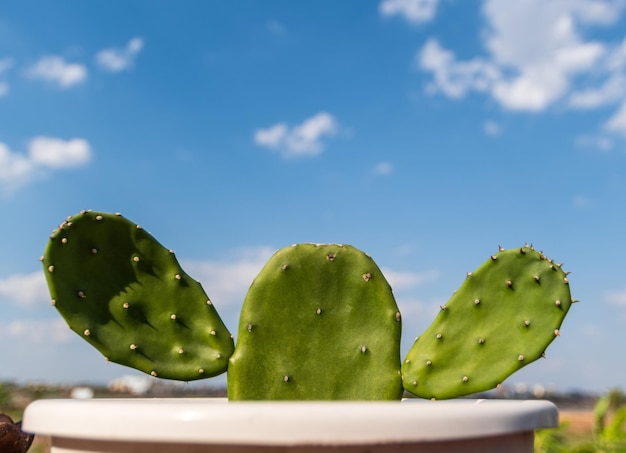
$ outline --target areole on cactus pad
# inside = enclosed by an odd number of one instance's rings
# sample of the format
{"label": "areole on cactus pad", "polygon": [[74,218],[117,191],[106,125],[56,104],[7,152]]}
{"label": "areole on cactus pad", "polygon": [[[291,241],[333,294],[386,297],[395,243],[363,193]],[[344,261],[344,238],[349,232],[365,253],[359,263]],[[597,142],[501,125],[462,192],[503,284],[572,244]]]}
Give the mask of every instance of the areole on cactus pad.
{"label": "areole on cactus pad", "polygon": [[240,315],[237,345],[202,286],[183,271],[174,254],[138,225],[120,215],[101,212],[83,211],[66,219],[50,236],[42,260],[53,304],[74,331],[100,351],[109,360],[163,378],[187,381],[214,376],[227,371],[230,400],[271,399],[324,400],[334,399],[367,400],[400,399],[403,389],[420,397],[441,399],[457,397],[493,388],[522,367],[537,359],[556,336],[572,302],[567,272],[530,246],[498,252],[468,276],[426,331],[414,343],[404,361],[400,361],[401,316],[389,284],[371,257],[352,246],[336,244],[298,244],[276,251],[251,284]]}

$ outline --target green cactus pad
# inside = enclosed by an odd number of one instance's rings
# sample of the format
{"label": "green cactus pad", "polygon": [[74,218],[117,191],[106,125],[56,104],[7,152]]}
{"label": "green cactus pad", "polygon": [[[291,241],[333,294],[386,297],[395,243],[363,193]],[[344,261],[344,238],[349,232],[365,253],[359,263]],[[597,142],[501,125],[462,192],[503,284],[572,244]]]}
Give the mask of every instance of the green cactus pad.
{"label": "green cactus pad", "polygon": [[188,381],[217,375],[225,371],[234,347],[232,338],[200,284],[183,271],[172,252],[167,250],[142,228],[119,215],[97,212],[83,211],[63,222],[50,236],[43,258],[44,270],[53,304],[75,332],[96,348],[109,360],[162,378]]}
{"label": "green cactus pad", "polygon": [[402,365],[403,385],[407,391],[424,398],[447,399],[492,389],[517,370],[541,357],[547,347],[559,333],[560,326],[572,302],[567,274],[559,266],[529,246],[516,249],[499,251],[468,276],[463,284],[442,309],[433,323],[415,342]]}
{"label": "green cactus pad", "polygon": [[400,352],[401,318],[390,287],[380,270],[369,256],[349,245],[329,245],[299,244],[277,251],[253,282],[246,296],[241,313],[237,344],[228,369],[228,394],[230,400],[374,400],[399,399],[402,394],[400,370]]}

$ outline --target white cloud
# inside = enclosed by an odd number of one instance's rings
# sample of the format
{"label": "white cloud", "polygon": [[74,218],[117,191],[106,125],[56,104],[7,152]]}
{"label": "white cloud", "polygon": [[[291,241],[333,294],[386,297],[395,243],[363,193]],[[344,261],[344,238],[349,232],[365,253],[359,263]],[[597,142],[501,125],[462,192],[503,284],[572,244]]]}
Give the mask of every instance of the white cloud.
{"label": "white cloud", "polygon": [[493,137],[499,135],[501,132],[501,126],[496,122],[492,120],[486,120],[483,126],[484,130],[484,131],[487,135]]}
{"label": "white cloud", "polygon": [[483,59],[478,58],[463,62],[457,60],[453,53],[445,49],[434,39],[429,39],[418,54],[416,61],[418,66],[422,69],[432,72],[435,80],[429,87],[430,92],[440,91],[452,98],[457,99],[464,97],[470,91],[487,91],[500,76],[499,70],[493,65]]}
{"label": "white cloud", "polygon": [[575,140],[575,144],[580,147],[597,149],[601,151],[611,151],[614,147],[614,142],[612,138],[599,134],[597,135],[584,135],[578,136]]}
{"label": "white cloud", "polygon": [[286,29],[284,25],[280,22],[274,19],[271,19],[267,21],[267,28],[270,33],[276,36],[280,36],[286,33]]}
{"label": "white cloud", "polygon": [[103,69],[110,72],[118,72],[129,69],[133,66],[135,58],[142,49],[144,44],[142,38],[135,37],[130,40],[124,48],[110,48],[102,50],[96,54],[95,58],[98,65]]}
{"label": "white cloud", "polygon": [[383,268],[381,270],[394,291],[400,291],[410,289],[428,282],[436,280],[439,276],[439,272],[435,270],[431,270],[423,273],[410,272],[404,271],[398,271],[388,268]]}
{"label": "white cloud", "polygon": [[592,201],[587,197],[582,195],[578,195],[574,196],[572,201],[575,208],[584,209],[589,207],[592,205]]}
{"label": "white cloud", "polygon": [[[0,77],[12,67],[14,62],[12,58],[5,57],[5,58],[0,59]],[[9,91],[9,84],[5,81],[0,81],[0,97],[5,96]]]}
{"label": "white cloud", "polygon": [[35,307],[39,306],[50,305],[50,299],[47,286],[43,272],[41,271],[28,274],[16,274],[0,280],[0,298],[7,300],[19,306],[26,307]]}
{"label": "white cloud", "polygon": [[76,63],[68,63],[62,57],[56,56],[45,56],[39,60],[26,71],[26,75],[30,78],[44,80],[57,85],[61,88],[65,89],[80,83],[87,79],[87,68],[83,65]]}
{"label": "white cloud", "polygon": [[27,154],[11,151],[7,145],[0,142],[0,189],[11,191],[29,183],[38,176],[47,171],[82,166],[86,164],[91,160],[92,154],[90,145],[86,140],[78,138],[67,140],[43,136],[33,138],[29,143]]}
{"label": "white cloud", "polygon": [[181,263],[188,274],[200,282],[210,298],[214,301],[217,307],[240,306],[251,283],[275,250],[269,247],[257,247],[238,250],[231,253],[232,256],[222,260],[214,261],[185,260]]}
{"label": "white cloud", "polygon": [[31,320],[27,319],[21,320],[16,320],[6,323],[0,325],[0,338],[5,338],[12,342],[22,342],[26,341],[30,344],[64,344],[69,342],[74,338],[74,334],[63,319],[59,317],[51,320]]}
{"label": "white cloud", "polygon": [[[433,82],[428,90],[441,92],[450,97],[457,99],[469,92],[483,92],[489,95],[503,107],[510,110],[541,111],[573,92],[570,104],[577,107],[593,107],[624,95],[624,82],[619,75],[623,69],[622,61],[626,59],[626,44],[613,50],[609,44],[583,38],[582,32],[590,26],[607,26],[615,22],[624,7],[625,1],[611,2],[596,0],[558,0],[547,2],[540,0],[528,0],[513,2],[506,0],[485,0],[483,10],[486,23],[483,33],[486,55],[462,61],[432,38],[428,40],[419,53],[419,67],[433,74]],[[587,76],[601,69],[605,78],[609,67],[614,67],[611,77],[598,88],[589,88],[583,92],[576,92],[575,85],[581,75]]]}
{"label": "white cloud", "polygon": [[307,119],[301,124],[291,127],[284,123],[279,123],[268,128],[264,129],[258,129],[254,135],[254,140],[257,145],[279,151],[285,157],[308,156],[314,156],[320,154],[324,149],[322,138],[335,135],[338,130],[338,124],[334,117],[326,112],[321,112]]}
{"label": "white cloud", "polygon": [[617,133],[626,136],[626,99],[621,105],[617,111],[608,119],[604,126],[607,131]]}
{"label": "white cloud", "polygon": [[383,0],[379,5],[379,12],[384,16],[394,16],[399,15],[409,22],[414,24],[418,24],[430,21],[434,18],[437,6],[439,0]]}
{"label": "white cloud", "polygon": [[381,162],[374,166],[374,173],[378,175],[384,176],[392,174],[394,169],[392,164],[388,162]]}
{"label": "white cloud", "polygon": [[619,291],[610,291],[605,294],[605,300],[613,305],[622,306],[626,307],[626,289]]}
{"label": "white cloud", "polygon": [[31,140],[29,147],[29,155],[32,162],[37,165],[45,166],[51,168],[60,168],[81,166],[89,162],[91,158],[91,151],[89,143],[85,139],[75,138],[66,141],[58,138],[40,136]]}

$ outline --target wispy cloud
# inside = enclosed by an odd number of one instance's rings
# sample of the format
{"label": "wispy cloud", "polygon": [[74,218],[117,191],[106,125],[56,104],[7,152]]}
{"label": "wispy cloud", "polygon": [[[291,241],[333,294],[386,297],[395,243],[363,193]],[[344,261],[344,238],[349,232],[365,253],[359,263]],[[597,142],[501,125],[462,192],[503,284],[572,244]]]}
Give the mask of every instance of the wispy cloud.
{"label": "wispy cloud", "polygon": [[44,56],[26,70],[26,76],[32,79],[44,80],[57,86],[62,89],[66,89],[83,82],[87,79],[88,73],[87,69],[84,65],[77,63],[68,63],[63,57],[57,56]]}
{"label": "wispy cloud", "polygon": [[285,123],[279,123],[265,129],[258,129],[254,134],[254,140],[257,145],[271,149],[279,152],[285,157],[312,156],[318,155],[324,151],[324,147],[323,138],[332,136],[336,134],[339,127],[335,118],[327,112],[320,112],[298,125],[290,126]]}
{"label": "wispy cloud", "polygon": [[389,162],[380,162],[374,166],[374,173],[378,175],[385,176],[392,174],[394,169],[393,165]]}
{"label": "wispy cloud", "polygon": [[611,304],[622,307],[626,307],[626,288],[622,290],[609,291],[605,295],[605,300]]}
{"label": "wispy cloud", "polygon": [[[507,110],[540,112],[560,101],[568,108],[588,109],[610,104],[622,104],[621,108],[603,125],[606,132],[626,134],[626,40],[620,43],[602,42],[583,34],[593,27],[605,27],[615,24],[624,10],[626,2],[614,1],[573,0],[566,2],[545,2],[541,0],[528,0],[512,3],[507,0],[484,0],[483,9],[485,25],[482,31],[485,52],[470,59],[460,59],[432,36],[416,55],[417,67],[432,74],[432,82],[426,87],[430,93],[440,93],[454,99],[460,99],[471,92],[485,93]],[[587,82],[583,88],[579,82],[583,76]]]}
{"label": "wispy cloud", "polygon": [[50,299],[44,275],[42,271],[28,274],[15,274],[0,280],[0,296],[3,300],[8,301],[18,306],[31,308],[34,307],[50,306]]}
{"label": "wispy cloud", "polygon": [[276,36],[281,36],[285,34],[286,33],[286,29],[284,25],[280,22],[274,19],[271,19],[267,21],[267,28],[270,33]]}
{"label": "wispy cloud", "polygon": [[435,270],[432,270],[421,273],[405,271],[399,271],[389,268],[383,268],[381,270],[394,291],[401,291],[411,289],[421,285],[425,283],[437,280],[439,277],[439,272]]}
{"label": "wispy cloud", "polygon": [[502,129],[500,125],[496,122],[492,120],[487,120],[483,125],[483,127],[485,134],[491,137],[499,136],[502,131]]}
{"label": "wispy cloud", "polygon": [[201,282],[206,292],[218,307],[237,306],[241,304],[252,281],[275,250],[266,246],[261,246],[231,251],[230,256],[215,261],[205,260],[185,260],[181,263],[186,271],[195,279]]}
{"label": "wispy cloud", "polygon": [[108,48],[100,51],[96,54],[95,59],[98,66],[103,69],[110,72],[118,72],[132,68],[135,58],[143,48],[144,44],[143,39],[136,37],[130,40],[124,48]]}
{"label": "wispy cloud", "polygon": [[68,140],[52,137],[40,136],[34,138],[29,142],[26,154],[14,152],[5,144],[0,142],[0,189],[10,191],[29,183],[38,176],[51,170],[58,170],[86,165],[92,158],[91,146],[85,139],[75,138]]}
{"label": "wispy cloud", "polygon": [[20,342],[27,342],[30,344],[64,344],[69,342],[74,338],[74,334],[62,318],[59,317],[54,319],[38,320],[28,319],[16,320],[6,323],[0,324],[0,338],[8,339],[11,342],[19,341]]}
{"label": "wispy cloud", "polygon": [[[0,78],[13,66],[14,62],[12,58],[6,57],[1,59],[0,60]],[[5,80],[0,80],[0,97],[5,96],[9,91],[9,85]]]}
{"label": "wispy cloud", "polygon": [[430,21],[434,18],[439,0],[382,0],[379,5],[379,11],[382,15],[387,17],[394,16],[399,16],[411,23],[415,24],[419,24]]}

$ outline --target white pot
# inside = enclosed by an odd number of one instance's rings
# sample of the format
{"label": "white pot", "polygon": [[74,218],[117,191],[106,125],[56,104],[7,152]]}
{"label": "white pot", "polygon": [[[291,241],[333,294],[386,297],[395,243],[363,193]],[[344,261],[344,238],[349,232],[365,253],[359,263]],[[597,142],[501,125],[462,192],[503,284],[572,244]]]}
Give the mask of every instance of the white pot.
{"label": "white pot", "polygon": [[314,452],[333,449],[332,453],[445,452],[533,452],[534,429],[558,427],[558,412],[553,403],[546,401],[474,400],[379,402],[229,402],[225,399],[203,398],[178,399],[105,399],[83,400],[39,400],[28,406],[24,415],[23,430],[52,437],[52,453],[105,452],[130,453],[198,453],[214,452],[237,453]]}

